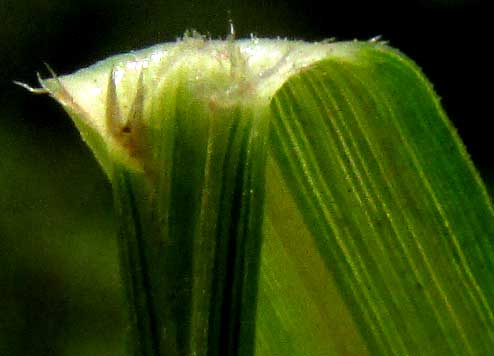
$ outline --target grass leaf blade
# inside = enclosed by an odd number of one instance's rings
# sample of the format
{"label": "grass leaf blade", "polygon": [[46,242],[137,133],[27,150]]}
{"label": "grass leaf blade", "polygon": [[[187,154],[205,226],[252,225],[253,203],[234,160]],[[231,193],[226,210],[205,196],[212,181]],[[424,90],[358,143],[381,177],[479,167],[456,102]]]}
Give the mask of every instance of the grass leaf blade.
{"label": "grass leaf blade", "polygon": [[[446,118],[430,85],[414,64],[400,53],[378,44],[356,43],[353,56],[334,56],[318,63],[287,81],[274,98],[271,105],[274,114],[271,139],[272,156],[317,246],[312,252],[322,257],[371,352],[377,354],[485,354],[494,347],[493,289],[490,272],[494,262],[491,238],[494,234],[494,214],[485,189],[454,130]],[[336,322],[330,314],[325,316],[327,324]],[[284,239],[298,237],[296,231]]]}

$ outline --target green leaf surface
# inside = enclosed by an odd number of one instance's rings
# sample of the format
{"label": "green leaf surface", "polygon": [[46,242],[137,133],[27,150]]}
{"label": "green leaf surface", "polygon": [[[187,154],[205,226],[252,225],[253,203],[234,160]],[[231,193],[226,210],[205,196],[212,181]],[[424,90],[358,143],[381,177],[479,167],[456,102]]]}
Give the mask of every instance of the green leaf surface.
{"label": "green leaf surface", "polygon": [[377,355],[488,355],[494,347],[493,291],[492,274],[493,262],[494,213],[485,189],[457,135],[446,117],[432,88],[415,64],[398,52],[381,45],[355,43],[354,56],[329,58],[319,62],[287,81],[273,98],[270,147],[271,151],[267,172],[267,204],[258,317],[258,355],[361,355],[367,352]]}
{"label": "green leaf surface", "polygon": [[494,349],[494,302],[493,267],[494,212],[486,190],[426,78],[413,62],[397,51],[376,42],[315,43],[275,40],[211,41],[197,35],[172,44],[165,44],[112,58],[68,76],[42,81],[43,87],[66,108],[112,182],[119,230],[121,270],[127,293],[133,348],[136,355],[273,356],[389,355],[487,355]]}
{"label": "green leaf surface", "polygon": [[160,120],[160,129],[148,133],[155,155],[150,173],[132,172],[122,165],[115,165],[112,179],[119,232],[121,268],[127,292],[133,341],[131,348],[135,355],[149,356],[164,355],[236,355],[253,355],[259,261],[262,232],[262,207],[264,196],[264,160],[266,148],[266,125],[262,126],[262,112],[255,112],[237,103],[226,107],[216,107],[212,111],[205,100],[196,100],[195,91],[182,80],[174,90],[167,90],[167,96],[157,96],[155,106],[175,106],[170,115],[164,115],[165,110],[158,110],[153,120]]}

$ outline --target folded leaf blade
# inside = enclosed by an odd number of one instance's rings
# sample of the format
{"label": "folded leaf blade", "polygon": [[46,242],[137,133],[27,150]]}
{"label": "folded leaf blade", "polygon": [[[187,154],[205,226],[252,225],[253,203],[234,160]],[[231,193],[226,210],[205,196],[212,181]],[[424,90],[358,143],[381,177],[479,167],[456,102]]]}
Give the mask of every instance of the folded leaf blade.
{"label": "folded leaf blade", "polygon": [[[259,39],[216,41],[194,34],[176,42],[114,57],[70,75],[39,82],[68,111],[114,186],[123,277],[127,289],[135,352],[148,355],[252,355],[257,333],[256,355],[448,355],[489,354],[494,347],[494,289],[491,272],[494,268],[494,210],[483,185],[431,87],[418,68],[400,53],[375,42],[308,43],[297,41]],[[258,310],[255,303],[258,283],[260,287]]]}
{"label": "folded leaf blade", "polygon": [[[317,247],[312,252],[322,257],[371,352],[377,354],[480,354],[488,352],[494,345],[493,295],[490,273],[493,261],[494,214],[485,190],[464,149],[442,110],[429,84],[413,63],[397,52],[380,45],[356,43],[353,57],[336,56],[320,62],[287,81],[271,102],[273,113],[271,143],[272,155]],[[271,235],[267,238],[287,239],[291,237]],[[335,323],[331,315],[326,315],[327,323]],[[299,235],[293,230],[291,239]],[[313,299],[307,302],[322,303]]]}

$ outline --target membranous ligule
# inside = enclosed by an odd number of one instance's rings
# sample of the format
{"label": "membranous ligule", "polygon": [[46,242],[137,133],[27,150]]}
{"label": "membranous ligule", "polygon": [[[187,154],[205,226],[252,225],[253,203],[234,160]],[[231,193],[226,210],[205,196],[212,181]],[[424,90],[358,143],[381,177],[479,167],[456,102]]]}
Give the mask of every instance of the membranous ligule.
{"label": "membranous ligule", "polygon": [[345,43],[310,43],[299,41],[261,39],[255,38],[235,41],[231,40],[212,40],[193,33],[174,43],[161,44],[145,49],[114,56],[71,74],[40,81],[44,89],[65,107],[74,119],[83,137],[92,149],[106,172],[110,173],[110,162],[116,159],[137,171],[145,171],[151,164],[150,143],[146,133],[151,129],[159,129],[163,122],[163,113],[157,119],[155,114],[158,106],[163,109],[162,103],[178,86],[187,88],[187,92],[211,110],[232,107],[242,102],[248,106],[267,107],[272,96],[288,77],[315,62],[331,55],[349,55],[352,49]]}

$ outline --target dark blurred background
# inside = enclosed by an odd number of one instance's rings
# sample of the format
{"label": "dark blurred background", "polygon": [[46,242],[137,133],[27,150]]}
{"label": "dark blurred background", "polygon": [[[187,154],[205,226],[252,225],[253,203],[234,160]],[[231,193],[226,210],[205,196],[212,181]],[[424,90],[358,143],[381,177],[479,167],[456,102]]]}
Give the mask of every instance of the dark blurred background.
{"label": "dark blurred background", "polygon": [[483,2],[471,0],[330,1],[325,2],[268,0],[262,1],[180,1],[90,0],[78,1],[56,0],[0,0],[0,355],[71,355],[124,355],[123,336],[126,330],[114,235],[110,186],[67,116],[58,105],[46,96],[34,96],[11,83],[13,79],[35,84],[35,71],[45,72],[43,61],[47,62],[60,74],[68,73],[116,53],[142,48],[160,42],[176,40],[187,29],[194,29],[214,37],[225,37],[229,16],[233,19],[239,37],[247,37],[251,32],[260,37],[278,36],[315,41],[335,36],[338,40],[365,39],[380,35],[415,60],[434,84],[445,108],[464,141],[477,167],[490,187],[494,181],[491,154],[494,144],[490,138],[492,114],[487,111],[488,97],[493,91],[484,88],[485,73],[490,56],[485,53],[491,42],[490,30],[492,17]]}

